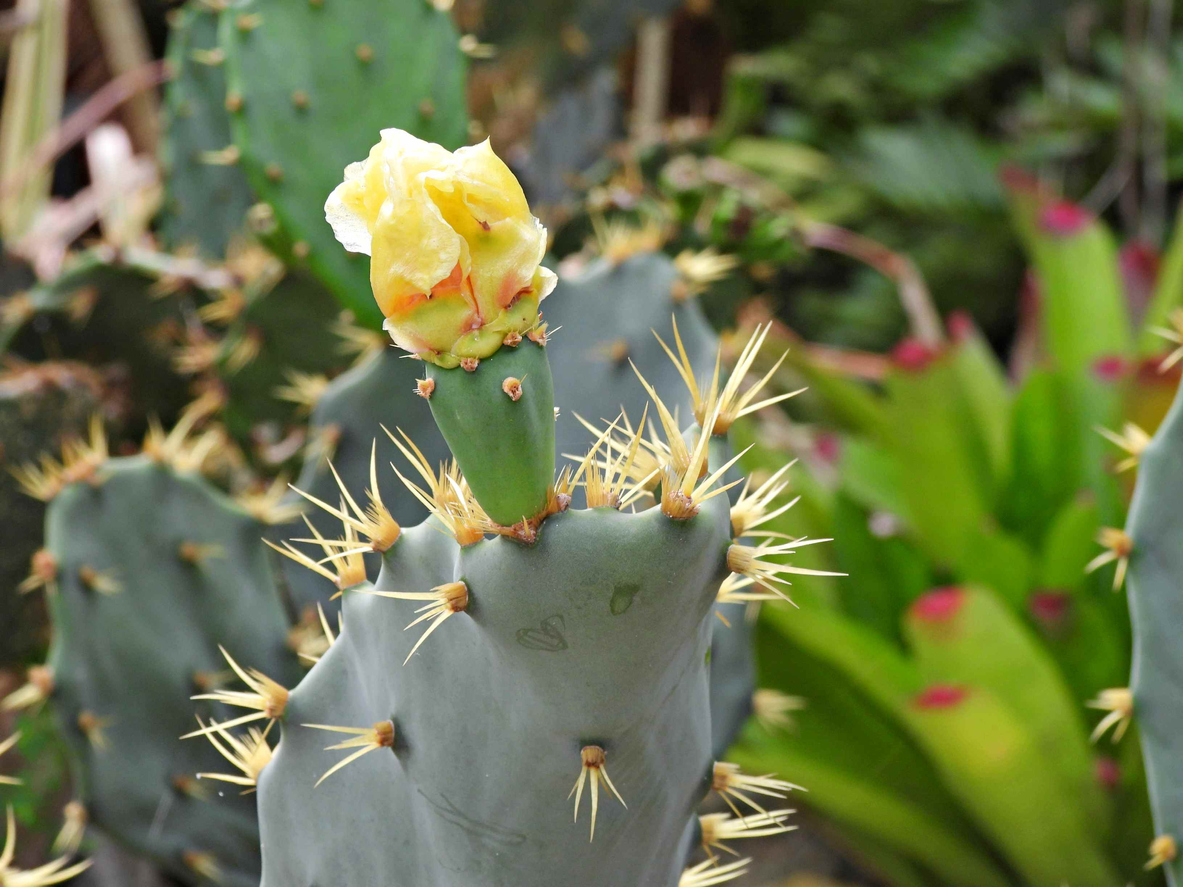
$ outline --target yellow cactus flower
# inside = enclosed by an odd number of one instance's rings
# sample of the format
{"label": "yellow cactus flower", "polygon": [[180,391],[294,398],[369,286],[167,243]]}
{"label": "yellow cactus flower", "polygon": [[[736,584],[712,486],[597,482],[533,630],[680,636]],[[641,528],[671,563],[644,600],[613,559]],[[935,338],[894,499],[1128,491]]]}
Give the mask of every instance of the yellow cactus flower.
{"label": "yellow cactus flower", "polygon": [[495,352],[509,333],[523,334],[538,322],[538,304],[555,287],[556,275],[539,265],[546,250],[546,230],[531,213],[519,182],[486,142],[452,152],[397,129],[386,129],[366,160],[351,164],[325,204],[325,213],[337,239],[349,250],[371,255],[371,282],[376,301],[386,318],[385,327],[399,347],[443,366],[456,366],[462,358],[484,358]]}

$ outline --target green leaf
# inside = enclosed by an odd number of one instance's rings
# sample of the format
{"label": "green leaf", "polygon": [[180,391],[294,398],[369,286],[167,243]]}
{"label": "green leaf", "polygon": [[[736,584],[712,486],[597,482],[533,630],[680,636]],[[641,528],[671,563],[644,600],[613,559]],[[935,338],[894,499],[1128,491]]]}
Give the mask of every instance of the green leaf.
{"label": "green leaf", "polygon": [[1084,587],[1086,579],[1085,566],[1097,552],[1096,537],[1100,522],[1095,501],[1088,495],[1080,495],[1063,506],[1052,523],[1043,545],[1038,575],[1038,585],[1044,588],[1068,591],[1078,591]]}
{"label": "green leaf", "polygon": [[1008,706],[1037,742],[1050,768],[1057,772],[1063,790],[1076,799],[1095,826],[1104,832],[1111,820],[1111,811],[1097,783],[1081,706],[1066,686],[1054,661],[1029,630],[992,591],[977,586],[938,590],[920,601],[908,611],[904,630],[922,672],[930,682],[963,684],[988,691]]}

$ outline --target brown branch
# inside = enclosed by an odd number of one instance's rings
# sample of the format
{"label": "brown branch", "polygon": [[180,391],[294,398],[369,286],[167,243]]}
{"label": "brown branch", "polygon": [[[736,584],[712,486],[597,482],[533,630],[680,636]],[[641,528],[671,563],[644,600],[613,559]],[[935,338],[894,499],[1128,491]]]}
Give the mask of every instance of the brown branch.
{"label": "brown branch", "polygon": [[[894,251],[879,242],[838,226],[797,218],[796,225],[807,247],[827,250],[846,255],[868,265],[886,276],[895,283],[913,335],[927,344],[940,345],[944,338],[942,324],[922,276],[910,258]],[[780,187],[752,171],[718,157],[709,157],[704,160],[701,168],[704,176],[710,182],[732,188],[772,209],[789,212],[795,211],[795,202]]]}
{"label": "brown branch", "polygon": [[20,188],[29,177],[52,163],[121,105],[145,90],[153,88],[166,81],[172,75],[165,60],[158,60],[120,75],[107,83],[42,139],[23,166],[0,184],[0,200],[6,199]]}
{"label": "brown branch", "polygon": [[940,345],[944,338],[942,325],[923,278],[910,258],[894,251],[875,241],[843,228],[826,223],[807,222],[802,225],[803,238],[807,246],[836,252],[859,260],[878,271],[896,283],[900,299],[915,337],[926,344]]}

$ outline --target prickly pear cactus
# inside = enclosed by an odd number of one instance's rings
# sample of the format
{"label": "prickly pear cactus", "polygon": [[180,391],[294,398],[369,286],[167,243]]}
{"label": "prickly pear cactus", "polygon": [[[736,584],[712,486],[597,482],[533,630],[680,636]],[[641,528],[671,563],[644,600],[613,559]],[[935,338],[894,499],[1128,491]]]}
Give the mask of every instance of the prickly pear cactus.
{"label": "prickly pear cactus", "polygon": [[1123,558],[1128,558],[1128,601],[1134,635],[1133,662],[1129,688],[1104,691],[1098,705],[1111,711],[1106,720],[1117,725],[1118,737],[1132,716],[1138,725],[1157,837],[1150,846],[1151,864],[1164,866],[1170,887],[1183,883],[1183,862],[1178,847],[1183,838],[1183,778],[1178,767],[1183,758],[1183,738],[1178,721],[1183,708],[1183,664],[1174,630],[1183,620],[1183,598],[1180,594],[1180,578],[1183,574],[1183,518],[1178,507],[1183,498],[1183,394],[1177,394],[1170,412],[1140,458],[1139,475],[1124,536]]}
{"label": "prickly pear cactus", "polygon": [[248,0],[221,14],[220,46],[226,58],[227,99],[237,156],[256,195],[272,207],[295,261],[307,263],[364,325],[378,326],[382,320],[366,293],[366,262],[337,248],[320,212],[326,195],[338,181],[345,164],[363,155],[381,126],[399,125],[453,148],[466,142],[465,67],[456,32],[447,15],[423,0],[391,0],[377,5],[361,0]]}
{"label": "prickly pear cactus", "polygon": [[[206,484],[192,469],[217,440],[209,437],[186,444],[181,435],[152,433],[141,456],[108,458],[101,429],[94,428],[90,440],[68,443],[62,463],[49,459],[21,474],[28,490],[49,502],[44,549],[34,558],[29,584],[43,587],[50,604],[54,635],[47,664],[29,670],[29,683],[3,701],[3,709],[39,705],[48,699],[62,732],[76,753],[75,787],[86,819],[187,884],[221,883],[235,887],[259,883],[258,835],[253,799],[239,794],[270,755],[264,732],[229,735],[215,727],[210,740],[180,742],[181,735],[212,724],[237,723],[242,695],[218,692],[241,671],[231,657],[289,684],[299,672],[294,652],[287,648],[287,623],[260,538],[263,524]],[[277,689],[270,709],[254,712],[260,720],[282,707]],[[196,722],[188,696],[203,698]]]}
{"label": "prickly pear cactus", "polygon": [[170,249],[192,246],[209,259],[223,258],[232,238],[242,231],[253,199],[232,144],[227,102],[224,52],[218,46],[218,19],[225,13],[220,6],[197,1],[178,9],[172,27],[167,54],[174,73],[165,93],[166,124],[162,140],[161,159],[167,175],[166,201],[160,224],[161,237]]}
{"label": "prickly pear cactus", "polygon": [[[589,431],[582,422],[619,412],[638,417],[648,402],[645,391],[635,380],[631,362],[670,406],[688,415],[692,404],[682,379],[657,339],[672,341],[675,322],[691,363],[702,367],[712,362],[719,344],[695,301],[676,297],[684,281],[672,260],[662,253],[641,253],[617,262],[599,261],[574,278],[561,280],[546,301],[545,315],[551,326],[581,331],[579,344],[564,348],[564,359],[552,368],[554,403],[559,412],[554,429],[557,454],[578,454],[585,449]],[[312,435],[319,442],[295,486],[324,501],[335,502],[339,494],[333,470],[349,490],[360,490],[369,483],[371,448],[380,467],[395,464],[405,473],[406,462],[397,444],[380,429],[404,430],[434,467],[451,455],[416,386],[422,367],[395,348],[385,347],[357,367],[329,384],[317,402],[311,418]],[[750,623],[743,617],[715,622],[711,661],[715,746],[721,754],[748,715],[754,676]],[[337,591],[328,580],[289,561],[284,564],[284,577],[294,602],[301,611],[319,603],[330,609],[329,597]],[[418,499],[406,495],[393,471],[377,474],[378,487],[394,519],[403,525],[419,522],[429,513]],[[315,509],[305,517],[326,537],[336,531],[333,515]],[[276,528],[275,538],[302,535],[303,522]],[[376,579],[381,560],[368,554],[369,576]]]}
{"label": "prickly pear cactus", "polygon": [[[454,190],[481,224],[473,226],[447,198],[413,191],[405,200],[438,200],[468,246],[451,277],[431,286],[431,297],[399,295],[418,272],[441,257],[383,227],[385,214],[364,218],[375,245],[372,278],[391,333],[424,359],[420,389],[456,462],[438,470],[403,437],[407,490],[432,512],[429,521],[405,530],[392,516],[373,469],[365,492],[341,486],[336,498],[315,502],[344,525],[339,539],[315,535],[285,543],[285,554],[334,581],[343,594],[343,627],[287,701],[280,745],[258,781],[265,887],[395,882],[409,885],[718,884],[742,873],[743,865],[715,866],[709,859],[682,876],[687,856],[697,844],[712,854],[736,838],[786,831],[789,812],[778,805],[792,786],[773,777],[751,777],[713,759],[708,685],[711,630],[716,604],[784,597],[785,574],[811,572],[779,562],[808,540],[780,540],[761,531],[780,488],[778,475],[729,503],[721,443],[733,420],[783,398],[757,399],[761,384],[741,390],[767,330],[745,347],[729,380],[692,363],[678,330],[662,346],[689,392],[694,422],[684,429],[648,380],[637,380],[652,402],[641,416],[626,417],[613,407],[583,460],[556,473],[553,387],[547,326],[527,312],[547,290],[525,227],[506,225],[521,213],[493,155],[455,155],[458,167],[473,162],[468,179],[434,147],[395,139],[409,165],[430,154],[444,194]],[[334,225],[340,237],[350,211],[367,215],[383,197],[358,198],[348,177]],[[724,795],[737,815],[694,816],[694,808],[711,788]],[[372,585],[361,560],[365,551],[381,554],[383,570]],[[492,293],[519,293],[501,311],[484,301]],[[396,177],[369,177],[364,170],[353,182],[386,188]],[[483,189],[490,179],[502,183],[495,196]],[[404,259],[389,275],[391,251]]]}

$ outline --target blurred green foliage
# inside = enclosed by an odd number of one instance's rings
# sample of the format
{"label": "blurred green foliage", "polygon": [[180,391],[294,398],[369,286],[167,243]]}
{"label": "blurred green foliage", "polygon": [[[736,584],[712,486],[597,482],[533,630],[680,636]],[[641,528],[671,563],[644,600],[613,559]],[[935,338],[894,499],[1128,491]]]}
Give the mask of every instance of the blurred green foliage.
{"label": "blurred green foliage", "polygon": [[[1113,470],[1121,451],[1097,432],[1133,420],[1152,431],[1169,403],[1179,376],[1159,372],[1162,339],[1137,346],[1112,231],[1087,212],[1026,179],[1012,187],[1010,207],[1036,276],[1036,352],[1004,368],[966,314],[950,319],[950,341],[936,347],[905,339],[879,367],[874,382],[859,380],[806,347],[791,352],[782,387],[811,383],[810,425],[749,425],[748,469],[773,469],[791,449],[806,466],[796,491],[802,500],[773,527],[794,537],[833,537],[833,545],[806,548],[796,562],[849,572],[849,579],[801,582],[794,595],[801,612],[765,607],[758,644],[762,684],[809,700],[787,736],[752,724],[735,753],[745,767],[782,772],[812,789],[805,800],[849,832],[858,851],[867,832],[875,838],[868,862],[894,872],[892,884],[1160,883],[1161,874],[1141,869],[1153,832],[1137,743],[1090,747],[1085,704],[1102,690],[1126,683],[1131,640],[1124,598],[1113,593],[1112,567],[1086,574],[1101,527],[1122,525],[1130,485]],[[1179,279],[1163,274],[1150,300],[1149,317],[1162,317],[1179,304]],[[1176,242],[1165,263],[1176,269],[1182,248]]]}

